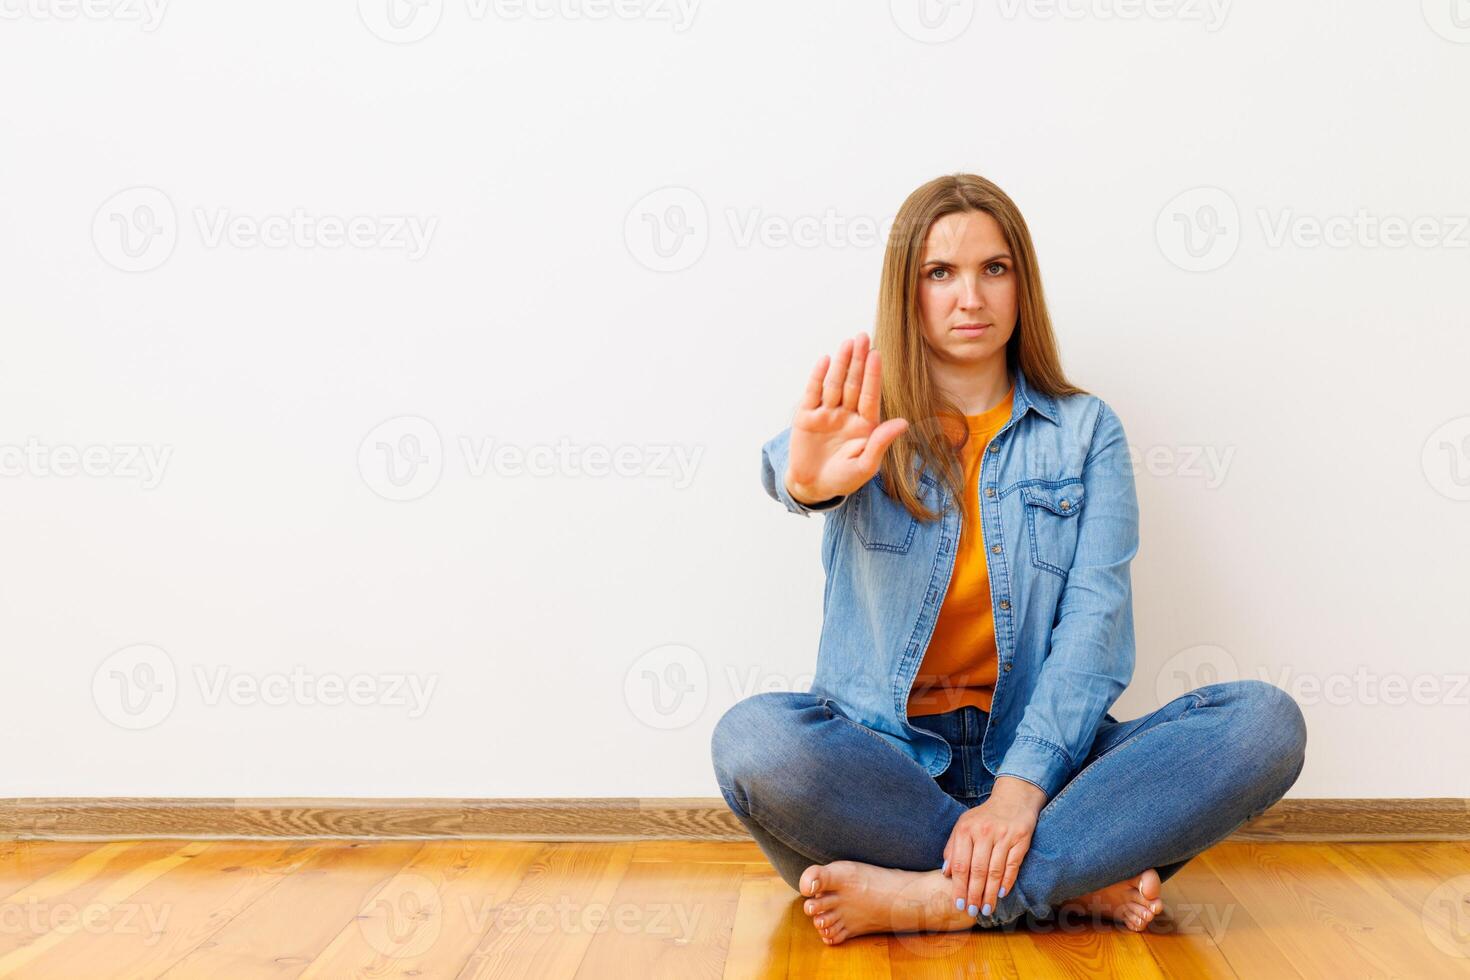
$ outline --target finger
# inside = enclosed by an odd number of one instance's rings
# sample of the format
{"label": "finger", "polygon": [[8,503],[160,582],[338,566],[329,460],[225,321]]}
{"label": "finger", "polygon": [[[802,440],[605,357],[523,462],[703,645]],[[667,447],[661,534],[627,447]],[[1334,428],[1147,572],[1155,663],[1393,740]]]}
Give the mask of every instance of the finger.
{"label": "finger", "polygon": [[972,843],[969,834],[962,832],[957,838],[950,864],[950,874],[953,880],[952,892],[957,908],[964,909],[968,886],[968,875],[971,857]]}
{"label": "finger", "polygon": [[881,355],[876,349],[871,349],[865,357],[862,387],[858,402],[857,411],[866,419],[875,426],[879,423],[879,413],[881,405]]}
{"label": "finger", "polygon": [[1013,846],[1008,846],[1001,841],[993,850],[982,895],[981,913],[987,915],[993,912],[997,903],[999,890]]}
{"label": "finger", "polygon": [[998,899],[1010,893],[1013,889],[1019,873],[1019,869],[1029,848],[1029,841],[1022,841],[1011,848],[1002,880],[1001,890],[997,894]]}
{"label": "finger", "polygon": [[882,461],[883,455],[889,447],[908,427],[907,420],[900,418],[886,420],[870,433],[860,457],[865,472],[876,472]]}
{"label": "finger", "polygon": [[828,355],[824,354],[819,360],[809,377],[800,402],[797,408],[808,410],[817,408],[821,405],[822,395],[822,382],[828,366]]}
{"label": "finger", "polygon": [[994,840],[988,838],[982,838],[976,842],[976,846],[971,856],[969,879],[967,888],[966,909],[967,913],[973,916],[978,914],[984,902],[984,895],[988,879],[988,872],[995,846]]}
{"label": "finger", "polygon": [[843,393],[842,406],[850,411],[857,412],[868,353],[868,338],[861,332],[855,340],[852,356],[846,376]]}
{"label": "finger", "polygon": [[852,339],[845,339],[839,346],[837,354],[828,366],[823,385],[823,406],[830,408],[836,407],[842,400],[842,390],[850,359]]}

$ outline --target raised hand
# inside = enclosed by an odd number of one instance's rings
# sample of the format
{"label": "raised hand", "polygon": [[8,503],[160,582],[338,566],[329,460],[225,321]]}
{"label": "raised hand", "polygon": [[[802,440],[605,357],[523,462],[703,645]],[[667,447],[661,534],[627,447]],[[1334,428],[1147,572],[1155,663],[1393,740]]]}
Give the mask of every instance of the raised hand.
{"label": "raised hand", "polygon": [[824,355],[813,370],[792,423],[786,489],[801,503],[814,503],[855,492],[877,473],[885,451],[909,426],[901,417],[880,422],[881,367],[878,350],[871,350],[867,334],[859,333],[856,338],[843,340],[834,359]]}

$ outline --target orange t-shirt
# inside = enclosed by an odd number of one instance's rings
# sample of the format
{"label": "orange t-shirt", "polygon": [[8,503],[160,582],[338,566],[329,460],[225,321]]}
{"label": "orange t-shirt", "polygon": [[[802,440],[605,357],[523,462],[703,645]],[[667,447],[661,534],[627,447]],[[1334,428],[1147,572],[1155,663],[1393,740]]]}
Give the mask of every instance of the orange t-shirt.
{"label": "orange t-shirt", "polygon": [[966,491],[961,503],[961,526],[952,575],[928,646],[908,698],[907,712],[910,717],[947,712],[968,704],[990,711],[998,667],[991,594],[979,506],[978,481],[983,453],[992,436],[1009,420],[1013,408],[1014,385],[1002,402],[984,413],[964,416],[971,436],[962,451]]}

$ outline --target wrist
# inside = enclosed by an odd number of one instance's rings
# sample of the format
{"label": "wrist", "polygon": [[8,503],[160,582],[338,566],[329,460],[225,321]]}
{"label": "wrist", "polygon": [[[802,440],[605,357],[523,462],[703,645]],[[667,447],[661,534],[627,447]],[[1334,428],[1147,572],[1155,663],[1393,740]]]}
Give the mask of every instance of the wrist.
{"label": "wrist", "polygon": [[823,496],[802,484],[792,481],[788,476],[785,481],[787,491],[796,502],[804,506],[810,506],[827,502],[832,499],[832,495]]}
{"label": "wrist", "polygon": [[996,778],[992,788],[991,797],[1012,800],[1025,803],[1038,812],[1047,803],[1047,794],[1042,788],[1022,778],[1009,775],[1001,775]]}

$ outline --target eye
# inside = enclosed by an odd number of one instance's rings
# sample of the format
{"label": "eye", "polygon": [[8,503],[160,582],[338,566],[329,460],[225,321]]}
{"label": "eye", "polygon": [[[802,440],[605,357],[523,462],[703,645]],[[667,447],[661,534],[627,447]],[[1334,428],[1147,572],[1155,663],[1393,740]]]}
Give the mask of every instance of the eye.
{"label": "eye", "polygon": [[948,270],[943,267],[938,267],[931,269],[929,274],[932,279],[935,273],[942,272],[947,272]]}
{"label": "eye", "polygon": [[1003,262],[997,261],[987,266],[987,269],[996,268],[1001,270],[994,275],[1002,275],[1007,270],[1007,266]]}

